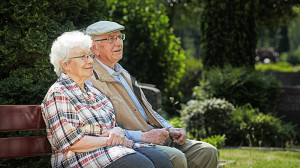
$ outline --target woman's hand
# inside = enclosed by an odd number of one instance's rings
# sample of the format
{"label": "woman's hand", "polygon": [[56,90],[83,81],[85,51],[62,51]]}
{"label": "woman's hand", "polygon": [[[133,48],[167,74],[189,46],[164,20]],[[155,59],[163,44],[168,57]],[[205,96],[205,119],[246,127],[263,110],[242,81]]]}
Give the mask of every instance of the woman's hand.
{"label": "woman's hand", "polygon": [[118,127],[114,127],[114,128],[105,133],[99,136],[102,137],[108,137],[106,144],[108,146],[113,146],[122,144],[124,140],[125,136],[125,132],[122,128]]}
{"label": "woman's hand", "polygon": [[134,144],[134,142],[133,141],[128,139],[125,135],[125,131],[122,128],[118,127],[114,127],[114,128],[103,134],[98,137],[106,137],[108,138],[106,144],[107,146],[122,145],[126,146],[127,147],[132,148]]}

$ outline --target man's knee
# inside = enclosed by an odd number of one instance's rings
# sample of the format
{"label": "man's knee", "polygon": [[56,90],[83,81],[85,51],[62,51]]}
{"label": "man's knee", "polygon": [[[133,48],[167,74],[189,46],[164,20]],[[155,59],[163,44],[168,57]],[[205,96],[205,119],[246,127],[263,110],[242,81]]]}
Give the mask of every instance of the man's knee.
{"label": "man's knee", "polygon": [[188,167],[191,168],[216,168],[218,163],[218,152],[216,148],[214,147],[204,147],[201,152],[199,152],[197,156],[195,158],[188,160]]}
{"label": "man's knee", "polygon": [[172,148],[171,154],[170,157],[171,162],[172,160],[173,165],[181,165],[181,167],[185,165],[187,165],[187,161],[184,153],[181,151],[175,148]]}
{"label": "man's knee", "polygon": [[212,145],[211,144],[199,141],[194,141],[193,144],[195,145],[191,145],[190,148],[187,149],[185,153],[187,154],[188,166],[190,168],[216,168],[217,166],[218,156],[218,152],[216,148]]}
{"label": "man's knee", "polygon": [[218,156],[218,152],[216,148],[217,147],[212,146],[214,145],[208,144],[203,148],[204,153],[208,156],[213,158],[217,158]]}
{"label": "man's knee", "polygon": [[215,146],[214,148],[214,146],[210,144],[205,142],[201,142],[201,145],[199,147],[200,150],[198,152],[198,157],[201,157],[206,159],[207,160],[213,160],[217,161],[218,157],[218,152],[216,148]]}

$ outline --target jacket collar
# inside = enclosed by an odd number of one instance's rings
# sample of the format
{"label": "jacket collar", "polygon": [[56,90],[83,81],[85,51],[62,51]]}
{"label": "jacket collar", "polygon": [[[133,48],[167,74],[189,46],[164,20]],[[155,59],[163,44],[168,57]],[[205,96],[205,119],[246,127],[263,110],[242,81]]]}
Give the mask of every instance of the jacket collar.
{"label": "jacket collar", "polygon": [[93,65],[94,70],[93,72],[95,76],[96,79],[101,81],[110,82],[115,82],[115,81],[107,71],[100,63],[97,59],[94,62],[94,67]]}
{"label": "jacket collar", "polygon": [[96,79],[105,82],[115,82],[114,77],[113,79],[112,75],[117,75],[122,74],[125,78],[130,79],[130,75],[128,73],[120,64],[116,63],[115,68],[115,70],[112,69],[107,66],[97,59],[95,57],[94,66],[94,70],[93,72]]}

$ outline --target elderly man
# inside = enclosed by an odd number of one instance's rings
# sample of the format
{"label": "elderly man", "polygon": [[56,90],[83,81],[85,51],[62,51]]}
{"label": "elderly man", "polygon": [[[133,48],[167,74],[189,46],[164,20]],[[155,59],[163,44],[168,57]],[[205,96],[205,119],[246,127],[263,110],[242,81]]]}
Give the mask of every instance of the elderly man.
{"label": "elderly man", "polygon": [[123,42],[125,39],[125,34],[122,34],[120,31],[125,29],[124,26],[114,22],[106,21],[100,21],[91,25],[86,29],[86,33],[92,37],[93,41],[93,45],[91,49],[95,54],[94,69],[94,75],[89,79],[93,86],[97,88],[101,91],[111,100],[115,110],[118,126],[124,128],[127,137],[135,142],[141,142],[152,143],[154,147],[168,155],[174,166],[174,167],[181,168],[187,167],[192,168],[200,167],[213,168],[217,167],[217,161],[218,157],[216,148],[209,144],[204,142],[190,140],[186,139],[186,133],[184,129],[180,128],[175,128],[171,125],[151,108],[142,91],[133,77],[119,64],[117,62],[122,59],[123,53]]}

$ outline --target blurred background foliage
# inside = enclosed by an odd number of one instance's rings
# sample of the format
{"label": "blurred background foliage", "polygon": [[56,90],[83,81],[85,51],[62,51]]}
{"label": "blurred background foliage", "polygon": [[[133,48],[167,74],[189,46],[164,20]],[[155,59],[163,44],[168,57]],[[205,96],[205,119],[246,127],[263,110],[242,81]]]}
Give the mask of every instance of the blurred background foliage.
{"label": "blurred background foliage", "polygon": [[[120,0],[104,1],[91,0],[85,1],[54,1],[24,2],[16,0],[1,2],[1,28],[0,32],[1,44],[1,77],[0,84],[1,88],[0,97],[1,104],[39,104],[48,88],[57,79],[48,60],[49,50],[54,39],[64,32],[77,29],[83,30],[90,24],[97,21],[106,19],[113,20],[125,25],[127,38],[124,44],[124,58],[121,62],[123,66],[137,78],[140,82],[153,84],[163,92],[165,111],[171,115],[179,115],[180,103],[184,103],[190,99],[193,87],[199,85],[205,67],[225,67],[227,63],[234,67],[254,67],[255,59],[255,47],[265,47],[277,52],[283,38],[288,39],[292,50],[281,53],[279,59],[293,65],[294,63],[287,61],[299,55],[297,50],[300,43],[299,38],[291,38],[298,35],[299,21],[299,3],[293,0],[283,1],[242,1],[228,1],[167,0],[162,1],[152,0],[146,0],[140,1],[136,0],[124,1]],[[214,16],[220,13],[229,19],[220,20]],[[238,19],[251,16],[247,22]],[[283,25],[291,31],[283,31]],[[243,34],[237,35],[240,30]],[[284,60],[281,55],[286,55]],[[230,36],[234,33],[238,36]]]}
{"label": "blurred background foliage", "polygon": [[124,56],[120,63],[134,76],[139,80],[145,83],[150,83],[156,85],[164,94],[170,94],[173,90],[177,90],[177,86],[184,72],[184,65],[185,55],[181,45],[180,39],[175,37],[173,30],[169,25],[169,19],[166,12],[166,7],[162,4],[155,4],[153,0],[136,1],[136,0],[121,1],[115,0],[108,0],[107,2],[109,10],[109,19],[125,25],[126,41],[124,45]]}
{"label": "blurred background foliage", "polygon": [[0,82],[0,104],[40,104],[49,87],[57,78],[48,57],[53,40],[64,32],[79,29],[83,29],[93,22],[106,18],[105,10],[100,11],[94,9],[106,9],[106,4],[100,1],[94,0],[54,1],[28,1],[15,0],[11,1],[0,1],[0,13],[1,17],[0,24],[0,57],[1,61]]}
{"label": "blurred background foliage", "polygon": [[259,71],[254,71],[246,67],[234,68],[230,66],[226,66],[223,68],[215,68],[209,71],[205,72],[201,81],[200,82],[200,86],[195,86],[193,94],[194,98],[199,100],[203,100],[215,97],[223,98],[230,102],[236,106],[241,106],[245,104],[249,103],[255,108],[259,108],[263,112],[268,113],[272,112],[274,115],[276,109],[273,108],[277,105],[277,101],[281,92],[281,84],[275,77],[271,75],[267,75]]}
{"label": "blurred background foliage", "polygon": [[[296,144],[299,139],[299,127],[291,123],[286,122],[276,116],[275,104],[281,91],[281,84],[273,76],[260,73],[268,70],[290,72],[299,72],[300,54],[300,2],[296,0],[275,1],[271,0],[141,0],[58,0],[28,1],[12,0],[0,2],[0,57],[1,61],[0,82],[0,104],[40,104],[49,87],[57,78],[48,57],[52,43],[56,37],[66,31],[83,30],[89,25],[100,20],[110,20],[118,22],[125,26],[126,39],[124,43],[124,57],[120,63],[134,76],[142,83],[148,83],[153,84],[162,91],[163,99],[163,106],[162,113],[170,118],[170,122],[175,126],[187,128],[189,138],[205,140],[219,147],[226,145],[273,146],[283,147]],[[25,158],[28,164],[23,164],[24,160],[17,159],[13,162],[7,161],[1,161],[0,166],[11,167],[32,167],[33,163],[50,163],[46,160]]]}

